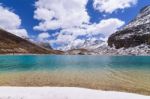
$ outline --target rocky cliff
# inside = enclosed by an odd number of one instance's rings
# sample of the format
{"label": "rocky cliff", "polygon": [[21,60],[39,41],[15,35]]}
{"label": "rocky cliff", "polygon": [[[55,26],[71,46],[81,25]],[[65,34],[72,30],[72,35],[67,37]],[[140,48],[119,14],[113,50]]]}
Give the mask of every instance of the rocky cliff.
{"label": "rocky cliff", "polygon": [[118,49],[121,48],[126,48],[135,47],[143,44],[150,45],[150,5],[148,6],[147,6],[142,9],[141,10],[137,17],[133,20],[126,26],[122,29],[123,30],[118,31],[110,36],[108,40],[108,44],[110,47],[114,47],[113,46]]}
{"label": "rocky cliff", "polygon": [[0,30],[0,54],[60,54],[64,53],[60,51],[50,50],[45,48],[37,45],[33,43],[32,43],[29,41],[14,35],[1,29]]}

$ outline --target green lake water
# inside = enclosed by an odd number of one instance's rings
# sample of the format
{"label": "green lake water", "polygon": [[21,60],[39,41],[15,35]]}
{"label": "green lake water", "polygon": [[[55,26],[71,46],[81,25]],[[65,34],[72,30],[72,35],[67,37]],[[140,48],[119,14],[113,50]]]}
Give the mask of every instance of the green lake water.
{"label": "green lake water", "polygon": [[0,56],[0,72],[5,71],[29,71],[34,70],[32,71],[41,70],[48,70],[65,69],[69,69],[67,68],[74,69],[78,69],[82,70],[84,69],[88,70],[93,69],[130,69],[137,69],[141,70],[145,69],[146,70],[150,70],[150,57],[144,56],[68,56],[50,55],[27,55],[23,56],[21,55],[11,56],[8,55],[4,56]]}

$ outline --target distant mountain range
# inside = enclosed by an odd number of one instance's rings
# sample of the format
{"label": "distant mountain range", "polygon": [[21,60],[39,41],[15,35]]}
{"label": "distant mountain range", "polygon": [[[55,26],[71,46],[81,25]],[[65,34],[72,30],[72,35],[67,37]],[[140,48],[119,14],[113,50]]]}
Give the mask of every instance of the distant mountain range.
{"label": "distant mountain range", "polygon": [[0,29],[0,54],[60,54],[64,53],[62,51],[58,51],[51,49],[49,49],[39,45],[33,43],[28,40],[21,38],[15,35],[4,30]]}

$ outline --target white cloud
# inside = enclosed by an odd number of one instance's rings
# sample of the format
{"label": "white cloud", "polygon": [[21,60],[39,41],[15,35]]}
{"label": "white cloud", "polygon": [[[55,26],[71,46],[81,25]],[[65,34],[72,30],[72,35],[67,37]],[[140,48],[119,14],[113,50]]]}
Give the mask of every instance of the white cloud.
{"label": "white cloud", "polygon": [[124,21],[122,21],[116,18],[109,18],[111,19],[107,19],[101,20],[97,25],[96,23],[87,25],[86,26],[85,24],[83,28],[77,28],[75,27],[61,30],[59,34],[61,37],[59,38],[62,38],[63,37],[62,41],[63,40],[67,40],[65,39],[64,38],[66,34],[67,39],[69,34],[71,37],[72,35],[72,40],[74,36],[74,40],[75,39],[79,36],[89,35],[93,35],[104,34],[106,36],[108,36],[116,31],[117,29],[125,24]]}
{"label": "white cloud", "polygon": [[77,47],[83,44],[85,40],[84,39],[80,40],[82,39],[78,39],[78,36],[90,36],[87,38],[91,39],[95,37],[92,36],[95,35],[103,34],[107,37],[111,34],[115,32],[116,30],[117,32],[117,29],[124,25],[124,21],[122,21],[118,19],[114,18],[110,18],[110,19],[101,20],[97,25],[96,23],[94,24],[84,26],[84,28],[72,28],[64,29],[61,31],[60,32],[56,40],[53,40],[51,43],[61,44],[60,49],[64,49],[62,48],[66,49],[64,50],[69,49],[73,47],[75,48],[75,46]]}
{"label": "white cloud", "polygon": [[111,13],[119,9],[123,9],[131,7],[131,6],[136,4],[138,0],[94,0],[94,1],[93,5],[95,9],[101,11],[99,12]]}
{"label": "white cloud", "polygon": [[[39,0],[35,3],[36,9],[34,13],[34,18],[40,21],[38,25],[33,28],[36,30],[44,31],[45,32],[50,30],[61,29],[59,33],[57,31],[56,36],[57,37],[53,40],[49,40],[52,45],[57,44],[55,45],[60,45],[59,48],[62,49],[69,49],[74,46],[78,46],[77,47],[83,44],[85,40],[78,37],[81,36],[85,36],[89,39],[95,40],[100,38],[93,38],[97,35],[103,34],[104,35],[107,37],[116,31],[122,26],[126,23],[125,22],[117,18],[102,19],[99,23],[91,23],[90,21],[90,17],[88,14],[86,7],[88,0]],[[94,0],[94,3],[95,9],[99,10],[101,12],[111,13],[119,9],[122,9],[130,7],[130,6],[135,4],[137,0]]]}
{"label": "white cloud", "polygon": [[54,30],[60,28],[65,28],[81,26],[85,23],[89,23],[89,17],[85,7],[87,3],[87,0],[38,0],[35,5],[36,5],[36,9],[37,8],[35,12],[34,18],[41,21],[38,26],[35,26],[34,29],[39,30],[47,31],[48,30]]}
{"label": "white cloud", "polygon": [[28,38],[29,37],[27,32],[26,29],[19,29],[21,28],[13,29],[6,29],[8,28],[4,29],[8,31],[11,33],[12,33],[17,36],[24,38]]}
{"label": "white cloud", "polygon": [[38,36],[38,40],[43,41],[49,38],[50,37],[49,33],[45,32],[44,33],[40,33]]}
{"label": "white cloud", "polygon": [[98,24],[94,24],[87,26],[87,30],[88,34],[92,34],[95,35],[101,33],[105,35],[106,36],[108,36],[115,32],[117,29],[118,31],[118,27],[119,28],[125,24],[125,22],[116,18],[108,18],[110,19],[105,19],[101,20]]}
{"label": "white cloud", "polygon": [[1,28],[14,34],[21,37],[28,37],[28,34],[26,30],[22,28],[20,28],[21,26],[21,20],[19,16],[12,11],[7,8],[5,8],[0,5],[0,28]]}
{"label": "white cloud", "polygon": [[[67,50],[74,49],[81,48],[85,41],[86,40],[80,39],[74,39],[76,40],[72,40],[69,44],[65,44],[61,46],[60,46],[56,49],[61,50]],[[50,41],[50,43],[51,43],[51,42]]]}

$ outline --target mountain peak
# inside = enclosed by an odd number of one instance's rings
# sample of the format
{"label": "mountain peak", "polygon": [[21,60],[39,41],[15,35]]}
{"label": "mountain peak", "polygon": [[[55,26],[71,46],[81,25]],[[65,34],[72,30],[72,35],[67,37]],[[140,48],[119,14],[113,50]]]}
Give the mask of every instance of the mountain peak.
{"label": "mountain peak", "polygon": [[150,4],[149,6],[145,6],[145,7],[141,9],[139,15],[138,14],[137,18],[143,18],[147,16],[148,15],[150,15]]}
{"label": "mountain peak", "polygon": [[126,48],[138,46],[142,44],[146,44],[150,45],[150,6],[147,6],[143,8],[140,11],[140,12],[135,19],[131,21],[128,25],[123,28],[122,30],[118,31],[110,36],[108,40],[108,45],[112,47],[113,46],[117,47],[115,48],[120,48],[124,47]]}
{"label": "mountain peak", "polygon": [[150,23],[150,5],[148,6],[146,6],[140,10],[139,14],[137,15],[135,19],[134,19],[126,26],[123,28],[135,27],[139,25]]}
{"label": "mountain peak", "polygon": [[140,10],[140,13],[150,12],[150,5],[148,5],[144,7]]}

